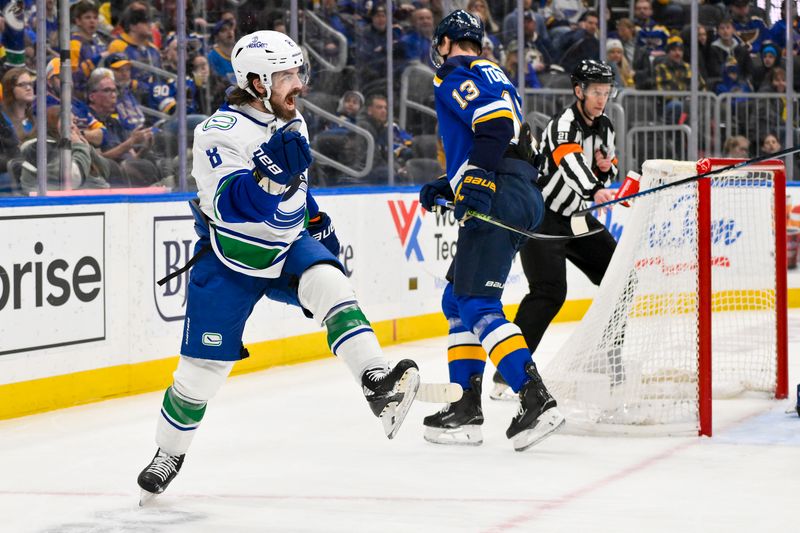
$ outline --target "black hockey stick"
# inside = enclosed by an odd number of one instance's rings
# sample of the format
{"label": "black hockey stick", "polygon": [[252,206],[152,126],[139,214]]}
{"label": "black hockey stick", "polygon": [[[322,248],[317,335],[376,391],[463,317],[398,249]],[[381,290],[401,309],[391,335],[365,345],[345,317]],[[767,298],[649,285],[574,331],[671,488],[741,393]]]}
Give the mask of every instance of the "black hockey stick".
{"label": "black hockey stick", "polygon": [[800,146],[795,146],[775,153],[761,156],[736,163],[728,166],[715,169],[670,183],[658,186],[623,197],[621,197],[580,210],[575,212],[573,216],[583,216],[597,209],[599,209],[627,201],[665,189],[682,185],[710,176],[733,170],[749,165],[772,159],[786,156],[800,151]]}
{"label": "black hockey stick", "polygon": [[[573,235],[552,235],[533,232],[528,230],[499,220],[489,215],[477,212],[473,210],[468,210],[467,215],[491,224],[522,235],[532,239],[541,240],[558,241],[584,237],[598,233],[603,231],[603,227],[596,228],[589,230],[584,219],[577,217],[571,218]],[[442,197],[436,197],[436,205],[447,210],[453,210],[455,207],[452,201],[448,201]]]}

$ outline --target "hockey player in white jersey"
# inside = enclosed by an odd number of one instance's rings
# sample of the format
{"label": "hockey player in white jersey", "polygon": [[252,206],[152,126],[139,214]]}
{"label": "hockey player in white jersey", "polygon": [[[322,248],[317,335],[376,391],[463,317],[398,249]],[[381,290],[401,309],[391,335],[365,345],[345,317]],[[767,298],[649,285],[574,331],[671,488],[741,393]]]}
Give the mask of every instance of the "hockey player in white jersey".
{"label": "hockey player in white jersey", "polygon": [[164,395],[156,430],[157,454],[137,478],[142,491],[142,503],[163,491],[179,472],[186,452],[203,417],[207,402],[216,394],[237,360],[248,356],[242,342],[242,331],[257,301],[263,297],[295,305],[327,328],[329,348],[345,363],[361,387],[373,414],[381,418],[387,437],[395,436],[419,388],[417,365],[406,358],[390,368],[338,260],[339,243],[329,217],[319,210],[308,189],[307,169],[312,161],[305,121],[296,108],[297,98],[308,79],[301,50],[289,36],[273,31],[259,31],[241,38],[232,51],[232,63],[238,85],[230,92],[227,103],[194,130],[193,173],[198,185],[199,204],[193,204],[198,240],[190,278],[180,358],[173,382]]}

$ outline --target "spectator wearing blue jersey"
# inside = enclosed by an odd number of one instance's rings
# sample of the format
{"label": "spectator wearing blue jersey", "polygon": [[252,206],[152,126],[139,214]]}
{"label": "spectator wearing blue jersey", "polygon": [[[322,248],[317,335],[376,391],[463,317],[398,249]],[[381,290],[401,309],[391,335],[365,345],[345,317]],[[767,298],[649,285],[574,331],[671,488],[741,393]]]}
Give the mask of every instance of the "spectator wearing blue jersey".
{"label": "spectator wearing blue jersey", "polygon": [[[136,61],[159,68],[161,67],[161,59],[160,52],[152,42],[152,25],[150,16],[146,10],[132,4],[123,13],[121,23],[123,30],[118,39],[111,42],[108,47],[108,53],[124,53],[130,61]],[[145,97],[149,91],[149,86],[153,78],[152,74],[142,69],[132,68],[132,78],[138,81],[136,89],[138,97]]]}
{"label": "spectator wearing blue jersey", "polygon": [[434,26],[433,15],[430,9],[425,8],[415,9],[412,15],[413,30],[409,32],[401,38],[401,43],[405,59],[410,61],[417,60],[429,66],[433,66],[430,59],[430,53],[431,39],[433,35]]}
{"label": "spectator wearing blue jersey", "polygon": [[[722,81],[718,83],[715,89],[716,94],[733,93],[748,93],[752,92],[752,88],[748,80],[742,76],[737,62],[734,57],[729,57],[723,70]],[[746,103],[748,99],[733,97],[731,103],[735,106]]]}
{"label": "spectator wearing blue jersey", "polygon": [[225,17],[215,24],[211,32],[214,44],[207,56],[210,72],[210,90],[212,98],[211,105],[212,109],[223,103],[226,89],[236,83],[235,76],[231,62],[231,53],[236,40],[234,23]]}
{"label": "spectator wearing blue jersey", "polygon": [[[786,22],[784,18],[780,20],[776,21],[770,29],[769,32],[769,36],[770,40],[774,41],[780,49],[786,49]],[[796,55],[800,50],[800,32],[798,28],[800,20],[800,16],[796,15],[792,23],[792,36],[794,52]],[[782,2],[781,14],[785,16],[785,6]]]}
{"label": "spectator wearing blue jersey", "polygon": [[[163,113],[173,114],[177,108],[177,77],[170,77],[153,83],[149,100],[149,107],[154,108]],[[194,80],[192,64],[190,60],[187,70],[186,83],[186,97],[185,106],[188,114],[198,114],[198,92]],[[169,39],[164,50],[163,62],[165,69],[176,73],[178,60],[177,45],[177,38]]]}
{"label": "spectator wearing blue jersey", "polygon": [[91,72],[99,65],[102,54],[106,52],[107,47],[105,42],[98,37],[97,30],[99,21],[97,5],[91,0],[81,0],[71,7],[70,13],[75,31],[71,34],[70,49],[70,58],[73,71],[74,90],[82,96],[85,92],[85,85]]}
{"label": "spectator wearing blue jersey", "polygon": [[[57,52],[60,50],[59,35],[58,37],[59,27],[56,5],[56,0],[45,0],[45,17],[46,35],[44,40],[50,52]],[[32,12],[25,29],[27,40],[32,50],[35,45],[39,42],[36,31],[37,25],[37,19],[36,6],[32,5]]]}
{"label": "spectator wearing blue jersey", "polygon": [[235,83],[235,76],[231,62],[231,53],[236,40],[234,23],[227,19],[223,19],[216,23],[211,32],[214,44],[207,56],[212,75],[225,81],[227,85],[231,85]]}
{"label": "spectator wearing blue jersey", "polygon": [[499,66],[480,57],[484,33],[481,19],[460,9],[448,15],[437,26],[432,42],[431,55],[438,69],[433,81],[438,127],[445,153],[447,175],[423,186],[420,192],[420,204],[427,210],[435,209],[439,197],[453,202],[453,214],[460,223],[457,241],[458,251],[446,275],[447,282],[442,299],[442,308],[449,325],[448,348],[448,367],[451,382],[459,383],[465,391],[462,398],[424,419],[425,439],[438,444],[481,444],[483,417],[481,402],[481,389],[487,354],[520,399],[519,408],[506,432],[516,451],[525,450],[558,429],[565,422],[538,371],[519,327],[506,319],[500,300],[512,261],[525,240],[518,234],[486,223],[472,214],[486,215],[532,231],[542,222],[545,210],[541,192],[533,185],[539,175],[534,163],[534,148],[529,128],[523,121],[519,94]]}
{"label": "spectator wearing blue jersey", "polygon": [[91,75],[87,84],[87,97],[91,113],[106,125],[106,132],[100,149],[101,155],[118,163],[121,171],[112,173],[110,180],[111,186],[135,187],[148,186],[161,179],[161,174],[155,163],[149,159],[153,138],[151,128],[141,126],[133,130],[127,130],[118,117],[116,104],[118,92],[113,71],[106,68],[98,68]]}
{"label": "spectator wearing blue jersey", "polygon": [[126,130],[132,131],[145,125],[145,117],[136,95],[138,81],[131,78],[131,64],[126,55],[122,53],[111,53],[103,60],[103,65],[114,73],[114,78],[118,92],[117,96],[116,109],[117,118]]}
{"label": "spectator wearing blue jersey", "polygon": [[769,29],[764,19],[751,12],[750,0],[732,0],[729,6],[730,14],[737,34],[752,53],[759,53],[763,41],[769,38]]}

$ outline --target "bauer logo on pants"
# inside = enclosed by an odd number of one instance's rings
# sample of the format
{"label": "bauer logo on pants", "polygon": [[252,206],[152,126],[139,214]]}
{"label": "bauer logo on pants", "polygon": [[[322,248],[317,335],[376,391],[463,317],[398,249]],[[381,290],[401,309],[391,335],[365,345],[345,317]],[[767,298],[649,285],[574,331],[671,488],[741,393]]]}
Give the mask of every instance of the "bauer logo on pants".
{"label": "bauer logo on pants", "polygon": [[418,200],[407,201],[401,200],[388,200],[389,207],[398,236],[405,250],[405,256],[407,260],[411,260],[412,255],[420,262],[424,261],[423,253],[419,241],[419,233],[422,226],[422,218],[426,212],[420,205]]}
{"label": "bauer logo on pants", "polygon": [[190,270],[182,273],[171,279],[162,286],[158,286],[156,282],[184,266],[192,257],[197,236],[193,227],[194,220],[192,216],[167,216],[153,218],[153,286],[155,303],[158,314],[166,322],[183,320],[185,314],[187,293]]}

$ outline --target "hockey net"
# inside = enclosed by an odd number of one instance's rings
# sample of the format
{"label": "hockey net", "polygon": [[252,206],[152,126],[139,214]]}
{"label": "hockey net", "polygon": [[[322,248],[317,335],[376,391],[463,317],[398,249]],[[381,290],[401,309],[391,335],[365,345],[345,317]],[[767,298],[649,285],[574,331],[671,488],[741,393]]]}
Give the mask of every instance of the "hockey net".
{"label": "hockey net", "polygon": [[[616,250],[595,299],[574,333],[543,371],[544,379],[575,432],[645,434],[711,434],[711,398],[735,397],[749,390],[786,398],[786,303],[785,180],[781,161],[769,161],[639,197],[632,206]],[[699,174],[696,163],[655,160],[644,163],[640,186],[641,191]],[[711,160],[715,169],[738,162],[734,160]]]}

